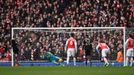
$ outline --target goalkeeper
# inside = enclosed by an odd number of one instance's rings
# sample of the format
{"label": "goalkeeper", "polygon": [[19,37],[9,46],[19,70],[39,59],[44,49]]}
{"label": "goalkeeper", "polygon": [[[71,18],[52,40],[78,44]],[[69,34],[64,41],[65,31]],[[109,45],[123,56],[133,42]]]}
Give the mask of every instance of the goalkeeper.
{"label": "goalkeeper", "polygon": [[64,65],[60,63],[63,61],[60,57],[54,55],[50,52],[46,52],[46,51],[40,55],[40,58],[43,59],[49,60],[49,61],[54,63],[58,65]]}

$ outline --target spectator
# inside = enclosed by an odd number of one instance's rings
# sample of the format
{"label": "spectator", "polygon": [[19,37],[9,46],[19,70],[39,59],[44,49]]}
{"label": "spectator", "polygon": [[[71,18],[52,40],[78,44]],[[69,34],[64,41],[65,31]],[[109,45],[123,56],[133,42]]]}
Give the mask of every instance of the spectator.
{"label": "spectator", "polygon": [[123,60],[123,55],[122,50],[118,50],[117,55],[116,61],[119,62],[123,62],[124,58]]}
{"label": "spectator", "polygon": [[[11,41],[11,27],[107,27],[133,27],[134,25],[133,19],[134,15],[133,5],[133,1],[125,0],[79,0],[81,1],[73,0],[24,0],[26,1],[20,0],[0,0],[0,42],[4,42],[5,45],[10,39]],[[48,51],[47,47],[52,45],[51,44],[47,44],[51,39],[42,39],[44,44],[46,44],[48,45],[45,47]],[[18,41],[26,40],[21,36],[25,36],[25,31],[24,34],[20,35],[19,34],[15,36],[22,37],[17,39]],[[112,37],[113,37],[111,44],[116,44],[115,40],[116,41],[117,39],[115,37],[111,36]],[[29,39],[25,42],[22,43],[24,43],[34,41],[30,38],[27,38]],[[95,38],[93,37],[94,38],[94,42],[96,42]],[[80,44],[80,42],[82,40],[78,40]],[[29,36],[26,33],[27,37]],[[107,39],[110,37],[106,37]],[[47,36],[48,38],[50,37],[48,36]]]}

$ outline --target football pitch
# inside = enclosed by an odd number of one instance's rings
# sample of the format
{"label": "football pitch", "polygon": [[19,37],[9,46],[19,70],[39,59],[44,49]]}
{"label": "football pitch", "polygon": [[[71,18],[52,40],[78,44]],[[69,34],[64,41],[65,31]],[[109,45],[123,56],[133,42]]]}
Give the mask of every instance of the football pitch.
{"label": "football pitch", "polygon": [[97,67],[81,66],[53,66],[49,67],[43,66],[34,66],[29,67],[0,67],[0,75],[134,75],[134,67]]}

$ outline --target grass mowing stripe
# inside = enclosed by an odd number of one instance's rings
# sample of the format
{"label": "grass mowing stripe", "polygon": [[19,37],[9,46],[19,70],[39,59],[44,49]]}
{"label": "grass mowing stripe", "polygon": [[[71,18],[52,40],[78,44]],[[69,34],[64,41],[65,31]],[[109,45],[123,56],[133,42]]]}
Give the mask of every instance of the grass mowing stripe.
{"label": "grass mowing stripe", "polygon": [[93,67],[79,66],[73,67],[75,66],[68,66],[62,67],[64,66],[49,67],[41,67],[37,66],[39,67],[0,67],[0,75],[38,75],[36,74],[45,75],[51,75],[49,74],[54,75],[69,75],[67,74],[72,75],[90,75],[88,74],[99,75],[101,74],[106,75],[116,75],[114,74],[118,75],[116,74],[123,75],[134,75],[134,71],[133,73],[134,67]]}

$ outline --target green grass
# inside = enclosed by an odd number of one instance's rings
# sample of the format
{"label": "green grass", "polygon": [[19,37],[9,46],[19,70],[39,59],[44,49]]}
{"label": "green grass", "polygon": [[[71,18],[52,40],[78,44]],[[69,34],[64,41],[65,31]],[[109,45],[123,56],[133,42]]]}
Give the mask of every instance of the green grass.
{"label": "green grass", "polygon": [[64,66],[49,67],[43,67],[37,66],[39,67],[35,66],[37,67],[0,67],[0,75],[134,75],[134,67],[94,67],[78,66],[75,67],[71,66],[66,66],[62,67]]}

